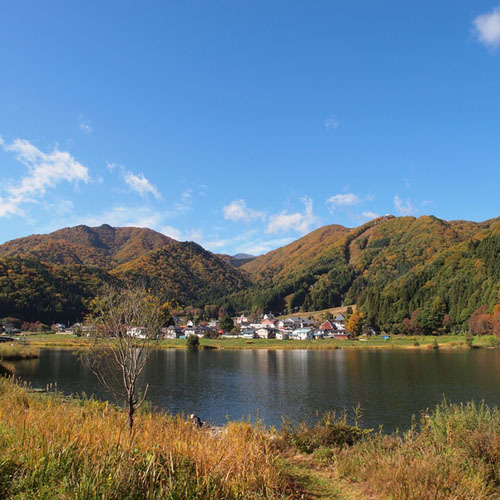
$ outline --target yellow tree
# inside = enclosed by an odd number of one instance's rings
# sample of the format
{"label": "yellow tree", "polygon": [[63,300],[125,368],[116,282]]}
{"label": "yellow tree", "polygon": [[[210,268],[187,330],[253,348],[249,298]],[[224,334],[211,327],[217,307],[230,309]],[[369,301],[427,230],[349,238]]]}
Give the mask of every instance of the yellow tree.
{"label": "yellow tree", "polygon": [[347,330],[355,335],[359,335],[362,331],[364,315],[363,313],[359,313],[356,309],[352,314],[347,321],[346,326]]}

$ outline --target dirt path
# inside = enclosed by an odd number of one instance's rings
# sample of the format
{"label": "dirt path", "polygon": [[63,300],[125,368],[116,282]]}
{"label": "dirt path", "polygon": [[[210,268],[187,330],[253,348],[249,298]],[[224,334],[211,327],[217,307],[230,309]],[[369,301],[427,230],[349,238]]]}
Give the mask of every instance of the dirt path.
{"label": "dirt path", "polygon": [[319,467],[309,455],[298,454],[287,458],[286,465],[287,472],[293,476],[301,487],[304,499],[311,500],[374,500],[363,491],[362,492],[361,487],[336,478],[334,470],[327,467]]}

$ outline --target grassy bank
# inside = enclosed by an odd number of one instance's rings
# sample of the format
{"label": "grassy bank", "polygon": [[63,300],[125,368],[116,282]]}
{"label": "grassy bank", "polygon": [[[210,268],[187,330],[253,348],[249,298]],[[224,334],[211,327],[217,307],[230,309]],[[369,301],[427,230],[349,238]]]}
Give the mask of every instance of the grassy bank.
{"label": "grassy bank", "polygon": [[0,361],[14,361],[28,359],[34,359],[39,357],[39,349],[33,346],[29,345],[25,345],[17,343],[0,343]]}
{"label": "grassy bank", "polygon": [[465,499],[473,500],[500,498],[500,411],[483,406],[442,404],[406,433],[386,435],[365,430],[345,418],[328,415],[314,427],[285,425],[279,430],[267,429],[242,422],[230,422],[217,431],[195,428],[181,416],[145,412],[137,416],[134,436],[128,435],[127,422],[122,411],[106,403],[68,398],[55,394],[33,393],[7,379],[0,379],[0,499],[70,499],[240,499],[337,499],[342,500],[374,499],[424,500]]}
{"label": "grassy bank", "polygon": [[[201,348],[224,349],[330,349],[431,349],[435,348],[452,349],[486,348],[499,347],[499,340],[493,335],[478,337],[474,337],[470,345],[465,335],[421,336],[393,335],[387,341],[381,336],[374,336],[352,340],[321,339],[315,340],[292,340],[258,339],[248,340],[240,338],[214,339],[200,339]],[[84,347],[90,343],[86,337],[79,337],[72,335],[40,334],[33,334],[26,337],[27,344],[33,347],[66,347],[71,348]],[[158,341],[158,348],[186,348],[186,340],[182,339]]]}

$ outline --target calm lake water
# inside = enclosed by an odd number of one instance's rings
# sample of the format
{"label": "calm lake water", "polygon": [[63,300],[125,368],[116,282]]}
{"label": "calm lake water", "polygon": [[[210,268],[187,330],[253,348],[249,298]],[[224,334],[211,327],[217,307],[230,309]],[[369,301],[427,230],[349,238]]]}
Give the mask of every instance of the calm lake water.
{"label": "calm lake water", "polygon": [[[350,409],[360,404],[364,415],[362,421],[366,427],[377,427],[381,423],[386,431],[409,426],[413,415],[437,404],[445,396],[452,401],[482,400],[491,405],[500,405],[500,350],[446,351],[348,350],[319,351],[305,350],[214,350],[195,353],[174,349],[155,351],[146,368],[142,379],[150,384],[148,396],[153,405],[173,412],[198,413],[202,419],[215,424],[225,423],[226,419],[260,418],[268,425],[280,425],[282,415],[293,421],[316,419],[318,413],[334,410]],[[42,349],[40,359],[16,362],[16,374],[36,387],[45,388],[47,384],[57,382],[57,389],[65,393],[93,394],[97,397],[113,400],[96,381],[94,376],[71,350]]]}

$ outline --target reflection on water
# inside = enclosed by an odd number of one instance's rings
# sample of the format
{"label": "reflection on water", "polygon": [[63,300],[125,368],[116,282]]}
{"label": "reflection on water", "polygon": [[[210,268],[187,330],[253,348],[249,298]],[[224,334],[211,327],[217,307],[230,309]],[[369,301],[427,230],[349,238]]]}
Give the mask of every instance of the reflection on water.
{"label": "reflection on water", "polygon": [[[484,400],[489,404],[500,404],[500,350],[480,350],[453,352],[416,350],[406,351],[335,350],[331,351],[293,350],[216,350],[194,353],[173,349],[155,351],[142,376],[142,382],[149,384],[148,398],[154,406],[174,412],[195,412],[211,423],[222,423],[228,418],[260,418],[268,425],[280,425],[282,415],[293,421],[315,419],[318,413],[353,408],[360,404],[364,412],[363,423],[372,428],[382,424],[386,430],[409,427],[411,416],[437,404],[444,395],[452,401]],[[68,350],[43,349],[39,359],[16,362],[16,374],[37,388],[56,382],[59,390],[66,393],[93,394],[101,398],[111,398],[96,381],[94,376],[79,360],[77,356]]]}

